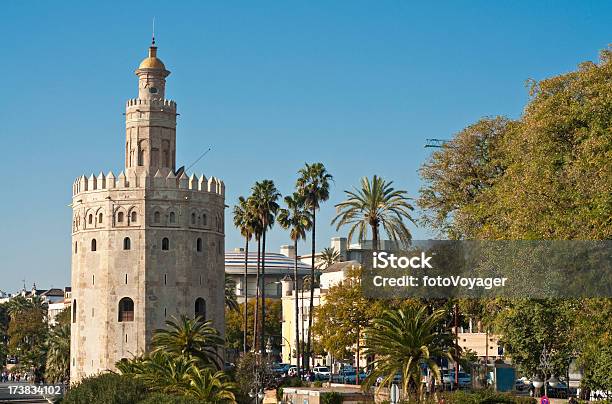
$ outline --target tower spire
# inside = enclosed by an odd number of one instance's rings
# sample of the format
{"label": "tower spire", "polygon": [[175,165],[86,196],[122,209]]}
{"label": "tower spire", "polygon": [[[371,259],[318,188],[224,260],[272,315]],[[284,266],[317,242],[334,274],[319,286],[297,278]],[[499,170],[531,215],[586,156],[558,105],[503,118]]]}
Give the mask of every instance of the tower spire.
{"label": "tower spire", "polygon": [[152,24],[152,46],[155,46],[155,17],[153,17]]}

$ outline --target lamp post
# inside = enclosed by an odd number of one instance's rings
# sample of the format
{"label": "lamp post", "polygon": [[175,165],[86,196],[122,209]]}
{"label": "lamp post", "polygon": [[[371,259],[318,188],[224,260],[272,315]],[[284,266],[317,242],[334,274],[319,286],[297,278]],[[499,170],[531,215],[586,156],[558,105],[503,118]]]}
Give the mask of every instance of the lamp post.
{"label": "lamp post", "polygon": [[[546,344],[544,344],[542,352],[540,358],[540,368],[544,374],[543,386],[544,384],[544,395],[548,396],[547,395],[547,388],[549,381],[547,378],[547,375],[552,368],[551,357],[550,352],[546,349]],[[536,387],[535,380],[534,382],[534,387]],[[553,385],[551,382],[551,386],[554,387]]]}

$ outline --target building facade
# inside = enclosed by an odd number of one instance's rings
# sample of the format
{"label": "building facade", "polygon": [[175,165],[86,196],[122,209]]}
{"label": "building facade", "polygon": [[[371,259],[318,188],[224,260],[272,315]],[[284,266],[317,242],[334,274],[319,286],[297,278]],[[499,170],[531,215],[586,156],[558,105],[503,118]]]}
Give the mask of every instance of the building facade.
{"label": "building facade", "polygon": [[71,376],[73,382],[91,374],[114,369],[116,361],[138,355],[149,349],[154,329],[162,328],[171,317],[200,315],[213,321],[213,325],[224,335],[224,183],[214,177],[188,175],[183,168],[176,168],[176,103],[165,98],[166,78],[170,73],[157,55],[157,48],[153,42],[148,55],[135,72],[138,77],[138,97],[126,102],[125,169],[116,176],[112,173],[78,177],[73,184],[72,261],[72,280]]}
{"label": "building facade", "polygon": [[[244,303],[245,291],[249,299],[256,297],[257,275],[257,251],[249,251],[247,262],[247,280],[245,288],[244,276],[245,260],[243,248],[238,248],[233,251],[225,253],[225,272],[227,277],[233,280],[236,286],[236,295],[239,303]],[[280,253],[266,252],[265,259],[265,277],[264,281],[266,298],[281,299],[281,280],[288,275],[293,278],[295,262],[294,263],[295,256],[292,246],[281,246]],[[298,274],[300,285],[302,278],[310,273],[310,266],[298,260]]]}

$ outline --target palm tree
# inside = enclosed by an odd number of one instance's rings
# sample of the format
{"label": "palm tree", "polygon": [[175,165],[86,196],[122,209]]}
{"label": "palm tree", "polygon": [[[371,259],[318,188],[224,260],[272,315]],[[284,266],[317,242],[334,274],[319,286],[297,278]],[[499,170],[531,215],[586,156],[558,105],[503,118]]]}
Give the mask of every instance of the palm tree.
{"label": "palm tree", "polygon": [[251,200],[255,214],[258,218],[261,225],[261,238],[262,242],[261,251],[261,303],[261,320],[262,324],[260,336],[260,346],[261,354],[265,355],[265,337],[264,333],[265,327],[265,272],[265,260],[266,238],[267,230],[273,226],[276,214],[279,208],[277,201],[281,195],[276,188],[272,180],[264,180],[255,184],[252,189],[253,193]]}
{"label": "palm tree", "polygon": [[229,310],[239,311],[239,305],[237,300],[236,291],[236,282],[231,278],[226,276],[225,279],[224,293],[225,305]]}
{"label": "palm tree", "polygon": [[194,398],[204,403],[237,403],[234,392],[236,389],[236,385],[228,380],[227,376],[224,372],[220,371],[215,372],[209,368],[202,369],[195,367],[188,374],[189,383],[188,388],[183,392],[186,396]]}
{"label": "palm tree", "polygon": [[[290,230],[290,237],[294,244],[294,272],[295,314],[295,323],[296,333],[295,338],[296,354],[296,358],[300,358],[299,320],[298,274],[298,240],[306,238],[306,231],[310,230],[312,225],[311,214],[304,206],[304,201],[302,196],[295,192],[292,196],[285,197],[285,202],[288,209],[280,209],[277,220],[282,228]],[[298,378],[301,378],[299,361],[297,364],[298,374]]]}
{"label": "palm tree", "polygon": [[197,359],[184,356],[173,356],[161,351],[156,351],[145,357],[135,358],[131,360],[122,360],[116,363],[116,367],[122,374],[131,376],[143,382],[150,391],[166,394],[191,397],[206,403],[236,403],[235,397],[232,392],[235,388],[234,384],[229,382],[224,372],[215,370],[208,367],[200,367]]}
{"label": "palm tree", "polygon": [[381,317],[374,320],[371,326],[365,329],[366,345],[364,351],[365,355],[372,355],[376,358],[372,363],[372,371],[364,381],[366,387],[373,385],[380,376],[382,380],[379,387],[390,385],[398,373],[402,376],[403,390],[405,394],[413,388],[417,388],[420,395],[422,393],[421,372],[422,366],[426,365],[432,372],[437,383],[442,379],[437,361],[442,358],[452,359],[450,351],[453,344],[453,336],[448,333],[440,333],[439,329],[445,317],[444,309],[436,310],[431,314],[427,314],[428,306],[415,307],[411,306],[405,309],[387,310]]}
{"label": "palm tree", "polygon": [[336,217],[332,220],[332,224],[337,223],[336,230],[345,225],[350,225],[348,240],[349,244],[356,230],[359,240],[364,241],[367,237],[369,225],[371,229],[374,250],[379,248],[379,242],[380,228],[383,228],[391,240],[398,241],[404,246],[408,245],[411,240],[411,233],[404,222],[404,218],[415,223],[410,213],[414,208],[408,203],[409,198],[406,191],[396,190],[392,187],[393,182],[387,182],[380,177],[374,175],[371,182],[366,176],[361,179],[361,189],[354,189],[354,191],[343,191],[348,195],[348,199],[336,205],[337,211]]}
{"label": "palm tree", "polygon": [[179,320],[173,317],[173,320],[166,321],[167,329],[161,329],[155,330],[152,341],[155,348],[153,352],[164,352],[172,356],[183,356],[189,359],[195,359],[205,366],[213,366],[219,369],[222,367],[223,361],[218,352],[223,346],[224,342],[218,331],[211,324],[211,320],[203,321],[199,316],[192,320],[183,314]]}
{"label": "palm tree", "polygon": [[341,260],[340,253],[335,248],[331,247],[327,247],[322,250],[319,263],[317,267],[320,269],[325,269],[331,265]]}
{"label": "palm tree", "polygon": [[244,326],[243,335],[243,352],[247,352],[247,338],[248,316],[247,310],[248,294],[248,261],[249,243],[255,231],[255,218],[249,204],[249,200],[241,196],[238,199],[238,204],[234,206],[233,215],[234,213],[234,225],[240,230],[241,234],[245,239],[244,270],[242,294],[245,302],[243,317]]}
{"label": "palm tree", "polygon": [[[320,207],[320,203],[329,199],[329,183],[332,179],[332,175],[328,173],[323,164],[319,162],[311,164],[306,163],[304,167],[298,171],[299,177],[296,183],[296,187],[298,191],[304,198],[304,202],[307,209],[310,209],[312,216],[311,279],[315,278],[316,225],[316,212]],[[314,282],[311,282],[310,289],[310,297],[308,325],[309,323],[306,352],[306,368],[309,368],[310,364],[309,360],[311,355],[311,335],[314,301]]]}
{"label": "palm tree", "polygon": [[48,382],[57,383],[63,383],[69,381],[70,367],[70,323],[65,324],[58,324],[51,329],[47,342],[47,352],[45,378]]}

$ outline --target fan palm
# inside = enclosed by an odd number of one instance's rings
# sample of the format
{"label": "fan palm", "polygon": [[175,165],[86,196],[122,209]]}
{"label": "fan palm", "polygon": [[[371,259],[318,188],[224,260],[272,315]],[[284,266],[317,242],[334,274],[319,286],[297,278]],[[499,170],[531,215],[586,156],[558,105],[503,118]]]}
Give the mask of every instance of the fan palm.
{"label": "fan palm", "polygon": [[[311,164],[306,163],[304,167],[299,170],[299,177],[296,183],[296,187],[298,191],[303,197],[306,208],[310,209],[312,217],[311,265],[311,278],[315,279],[315,262],[316,240],[316,212],[320,207],[321,202],[329,200],[329,184],[333,177],[327,171],[323,164],[319,162]],[[308,325],[309,324],[305,359],[306,360],[305,367],[309,368],[310,364],[311,348],[311,335],[314,306],[314,283],[312,282],[310,288],[310,295]]]}
{"label": "fan palm", "polygon": [[48,346],[46,364],[45,377],[47,381],[54,383],[61,383],[69,381],[70,361],[70,323],[66,324],[58,324],[51,329],[47,342]]}
{"label": "fan palm", "polygon": [[325,269],[331,265],[335,263],[340,261],[340,253],[335,248],[331,247],[325,247],[322,251],[320,258],[319,257],[320,261],[318,265],[318,269]]}
{"label": "fan palm", "polygon": [[[298,285],[298,241],[306,238],[306,232],[312,227],[311,213],[305,208],[303,196],[295,192],[292,196],[285,197],[285,203],[288,209],[280,209],[277,220],[281,227],[290,231],[290,237],[294,244],[294,274],[295,308],[295,324],[296,332],[295,336],[296,352],[296,358],[300,358],[299,327],[299,308]],[[300,376],[300,366],[298,366],[298,379]]]}
{"label": "fan palm", "polygon": [[179,320],[175,319],[166,321],[167,329],[159,329],[154,332],[152,343],[155,348],[153,352],[164,352],[174,357],[182,356],[188,359],[195,359],[205,366],[214,366],[220,370],[223,361],[218,351],[222,348],[224,343],[223,339],[215,328],[211,326],[211,321],[201,321],[200,317],[191,319],[183,315]]}
{"label": "fan palm", "polygon": [[368,225],[371,229],[374,250],[379,248],[379,238],[381,226],[392,241],[400,242],[403,247],[411,242],[411,234],[403,219],[416,223],[409,212],[415,208],[407,202],[411,199],[407,195],[407,191],[397,190],[392,187],[393,182],[388,182],[374,174],[371,182],[366,176],[361,179],[361,189],[354,189],[354,191],[343,191],[347,194],[348,199],[336,205],[337,213],[331,224],[337,223],[336,230],[345,225],[349,225],[348,241],[350,241],[357,230],[359,241],[365,241],[368,233]]}
{"label": "fan palm", "polygon": [[253,236],[256,230],[256,219],[252,211],[251,207],[247,198],[240,196],[238,199],[238,204],[234,206],[233,215],[234,213],[234,226],[239,229],[241,234],[245,239],[244,269],[243,282],[243,287],[241,293],[244,297],[245,301],[243,317],[244,328],[243,333],[243,352],[247,352],[247,338],[248,316],[247,312],[248,292],[248,263],[249,243]]}
{"label": "fan palm", "polygon": [[379,386],[389,386],[398,373],[402,378],[403,390],[406,394],[412,388],[416,388],[422,394],[421,367],[425,364],[431,371],[437,383],[441,380],[441,375],[437,360],[444,358],[452,360],[450,351],[453,344],[453,336],[447,333],[440,333],[439,329],[445,317],[445,310],[437,310],[428,315],[426,306],[386,311],[380,318],[374,320],[371,326],[366,328],[365,333],[367,337],[364,353],[376,357],[372,364],[372,371],[363,383],[369,388],[379,377],[383,378]]}
{"label": "fan palm", "polygon": [[252,189],[253,193],[251,200],[255,215],[257,216],[261,225],[261,240],[262,244],[261,249],[261,313],[262,330],[260,334],[260,348],[262,355],[265,355],[265,338],[264,334],[265,326],[265,262],[266,234],[268,229],[272,228],[274,223],[276,214],[279,208],[277,201],[281,195],[276,188],[272,180],[264,180],[255,184]]}

